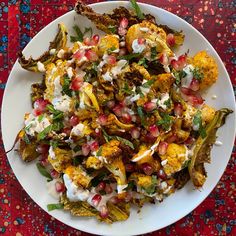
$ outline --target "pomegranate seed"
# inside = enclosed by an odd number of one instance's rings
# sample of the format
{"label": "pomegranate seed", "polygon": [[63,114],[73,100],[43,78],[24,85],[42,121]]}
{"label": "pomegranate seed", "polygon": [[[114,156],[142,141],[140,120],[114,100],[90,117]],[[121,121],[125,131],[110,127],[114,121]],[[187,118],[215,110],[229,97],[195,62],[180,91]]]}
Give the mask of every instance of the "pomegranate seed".
{"label": "pomegranate seed", "polygon": [[97,120],[99,124],[103,126],[107,124],[108,120],[108,116],[104,114],[103,114],[99,116]]}
{"label": "pomegranate seed", "polygon": [[166,53],[162,53],[159,59],[161,64],[166,65],[170,64],[169,63],[168,58]]}
{"label": "pomegranate seed", "polygon": [[95,207],[98,206],[98,205],[100,202],[102,198],[103,197],[99,194],[95,194],[92,199],[92,203]]}
{"label": "pomegranate seed", "polygon": [[37,108],[35,109],[33,109],[32,113],[34,116],[38,116],[42,114],[43,112]]}
{"label": "pomegranate seed", "polygon": [[125,48],[120,48],[119,52],[119,56],[123,56],[127,54],[127,49]]}
{"label": "pomegranate seed", "polygon": [[34,108],[38,109],[42,111],[45,111],[46,108],[49,103],[48,101],[41,98],[39,99],[37,99],[34,104]]}
{"label": "pomegranate seed", "polygon": [[183,112],[183,108],[182,104],[178,103],[175,103],[174,106],[174,112],[176,116],[182,116]]}
{"label": "pomegranate seed", "polygon": [[167,178],[167,176],[163,169],[161,169],[157,172],[157,176],[163,180],[166,180]]}
{"label": "pomegranate seed", "polygon": [[152,111],[157,108],[157,107],[156,103],[152,102],[146,102],[144,105],[144,107],[145,111],[149,112]]}
{"label": "pomegranate seed", "polygon": [[102,133],[100,129],[96,128],[95,131],[96,136],[100,136]]}
{"label": "pomegranate seed", "polygon": [[82,153],[85,157],[86,156],[89,154],[90,150],[90,145],[86,144],[83,144],[82,147]]}
{"label": "pomegranate seed", "polygon": [[96,191],[98,192],[105,189],[106,187],[106,183],[102,181],[102,182],[99,183],[96,187]]}
{"label": "pomegranate seed", "polygon": [[55,169],[51,170],[50,174],[53,179],[55,179],[59,177],[60,176],[60,172],[59,174],[56,170],[53,170]]}
{"label": "pomegranate seed", "polygon": [[64,133],[68,136],[70,136],[71,130],[71,128],[67,127],[62,129],[64,130],[62,132]]}
{"label": "pomegranate seed", "polygon": [[191,89],[185,87],[181,87],[180,89],[181,93],[185,94],[186,95],[191,95],[192,93]]}
{"label": "pomegranate seed", "polygon": [[192,95],[188,96],[187,101],[192,104],[192,105],[196,107],[197,106],[203,104],[204,101],[201,96],[196,94],[197,95]]}
{"label": "pomegranate seed", "polygon": [[128,19],[124,17],[120,20],[120,24],[119,27],[123,28],[127,28],[128,24]]}
{"label": "pomegranate seed", "polygon": [[110,186],[112,185],[107,184],[105,187],[105,192],[108,194],[112,193],[113,191],[112,187]]}
{"label": "pomegranate seed", "polygon": [[71,117],[69,121],[70,125],[72,126],[76,126],[79,122],[79,118],[75,115],[71,116]]}
{"label": "pomegranate seed", "polygon": [[84,44],[88,46],[92,45],[91,44],[91,39],[89,37],[85,37],[83,41]]}
{"label": "pomegranate seed", "polygon": [[113,100],[111,100],[106,103],[108,104],[106,104],[109,109],[110,109],[114,108],[115,104],[115,101]]}
{"label": "pomegranate seed", "polygon": [[125,28],[121,27],[118,28],[118,33],[120,36],[124,36],[127,32],[127,30]]}
{"label": "pomegranate seed", "polygon": [[175,46],[175,38],[173,34],[169,33],[167,36],[167,40],[166,38],[167,42],[167,44],[171,47]]}
{"label": "pomegranate seed", "polygon": [[125,198],[124,197],[125,202],[129,202],[132,198],[132,195],[130,193],[126,193]]}
{"label": "pomegranate seed", "polygon": [[149,130],[151,134],[153,137],[157,137],[159,135],[159,131],[158,127],[154,124],[155,125],[151,125],[149,128]]}
{"label": "pomegranate seed", "polygon": [[194,91],[198,91],[200,87],[200,85],[199,80],[193,78],[190,84],[190,87],[189,88]]}
{"label": "pomegranate seed", "polygon": [[195,139],[194,138],[190,136],[191,137],[187,137],[189,138],[184,142],[185,144],[190,146],[191,145],[195,142]]}
{"label": "pomegranate seed", "polygon": [[133,172],[135,169],[134,165],[129,163],[125,165],[125,168],[127,172]]}
{"label": "pomegranate seed", "polygon": [[172,59],[170,63],[173,68],[174,69],[178,71],[179,70],[180,70],[178,61],[174,59],[173,60]]}
{"label": "pomegranate seed", "polygon": [[168,143],[172,143],[176,141],[177,140],[177,136],[178,135],[174,134],[172,135],[166,140]]}
{"label": "pomegranate seed", "polygon": [[148,175],[152,175],[153,171],[153,169],[151,165],[147,163],[143,163],[142,166],[142,168],[145,174]]}
{"label": "pomegranate seed", "polygon": [[130,132],[132,137],[132,138],[137,139],[140,137],[140,130],[137,128],[132,128]]}
{"label": "pomegranate seed", "polygon": [[186,62],[187,56],[184,54],[180,56],[179,55],[178,60],[179,66],[183,68],[184,67],[186,66]]}
{"label": "pomegranate seed", "polygon": [[158,147],[158,151],[160,155],[164,155],[166,152],[168,147],[168,143],[163,141],[161,142],[160,143]]}
{"label": "pomegranate seed", "polygon": [[90,61],[94,61],[98,60],[98,57],[96,53],[92,50],[87,50],[85,53],[85,57]]}
{"label": "pomegranate seed", "polygon": [[65,187],[64,183],[63,183],[59,181],[58,180],[55,184],[56,191],[59,193],[64,192],[65,191]]}
{"label": "pomegranate seed", "polygon": [[120,202],[119,198],[118,198],[115,196],[114,196],[110,198],[109,201],[110,202],[113,204],[116,204]]}
{"label": "pomegranate seed", "polygon": [[81,86],[82,88],[83,83],[83,79],[79,77],[77,77],[73,79],[70,87],[73,91],[77,91],[80,90]]}
{"label": "pomegranate seed", "polygon": [[99,145],[97,141],[93,141],[89,144],[91,151],[95,151],[99,149]]}
{"label": "pomegranate seed", "polygon": [[36,149],[37,152],[41,154],[47,154],[49,149],[49,145],[45,144],[39,144]]}
{"label": "pomegranate seed", "polygon": [[107,58],[107,63],[111,65],[117,64],[116,63],[116,57],[111,55],[110,54]]}
{"label": "pomegranate seed", "polygon": [[125,112],[123,113],[122,114],[122,118],[126,123],[130,123],[132,120],[132,118],[130,114],[126,112]]}
{"label": "pomegranate seed", "polygon": [[40,164],[45,167],[45,165],[46,167],[49,163],[47,158],[44,158],[40,159]]}
{"label": "pomegranate seed", "polygon": [[83,50],[78,50],[73,54],[73,58],[77,59],[79,62],[85,54],[85,51]]}
{"label": "pomegranate seed", "polygon": [[146,142],[152,143],[156,141],[156,137],[154,137],[150,132],[146,134],[145,139]]}
{"label": "pomegranate seed", "polygon": [[140,45],[145,44],[146,41],[145,38],[138,38],[138,44]]}
{"label": "pomegranate seed", "polygon": [[109,216],[109,212],[107,207],[104,205],[103,207],[102,205],[100,212],[100,216],[103,218],[107,218]]}
{"label": "pomegranate seed", "polygon": [[122,114],[123,107],[120,103],[119,105],[117,105],[113,108],[113,112],[119,117],[123,115]]}
{"label": "pomegranate seed", "polygon": [[100,38],[99,35],[97,35],[97,34],[93,36],[92,39],[93,42],[96,46],[98,43]]}

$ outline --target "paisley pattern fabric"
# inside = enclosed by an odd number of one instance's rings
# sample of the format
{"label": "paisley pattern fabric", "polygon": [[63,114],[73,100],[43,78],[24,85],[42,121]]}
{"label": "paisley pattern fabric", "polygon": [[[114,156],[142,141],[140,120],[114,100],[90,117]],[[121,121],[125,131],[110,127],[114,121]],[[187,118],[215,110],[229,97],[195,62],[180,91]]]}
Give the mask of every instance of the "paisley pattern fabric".
{"label": "paisley pattern fabric", "polygon": [[[15,0],[1,0],[0,5],[0,102],[1,103],[4,90],[8,75],[17,57],[17,52],[23,49],[36,33],[53,20],[63,14],[73,9],[75,0],[23,0],[19,1]],[[233,84],[236,85],[236,0],[210,0],[206,1],[190,0],[165,0],[167,1],[157,0],[142,1],[165,9],[181,17],[196,28],[209,40],[221,57],[227,68]],[[16,179],[7,161],[2,142],[0,139],[0,235],[13,236],[48,235],[52,236],[67,235],[89,235],[73,229],[54,219],[46,213],[34,203],[22,188]],[[161,230],[148,234],[149,235],[179,235],[183,236],[198,235],[236,235],[236,206],[235,202],[236,190],[235,186],[236,180],[236,150],[234,149],[230,161],[224,174],[220,181],[216,187],[203,203],[187,216],[175,223]],[[97,1],[86,1],[86,3],[92,3]]]}

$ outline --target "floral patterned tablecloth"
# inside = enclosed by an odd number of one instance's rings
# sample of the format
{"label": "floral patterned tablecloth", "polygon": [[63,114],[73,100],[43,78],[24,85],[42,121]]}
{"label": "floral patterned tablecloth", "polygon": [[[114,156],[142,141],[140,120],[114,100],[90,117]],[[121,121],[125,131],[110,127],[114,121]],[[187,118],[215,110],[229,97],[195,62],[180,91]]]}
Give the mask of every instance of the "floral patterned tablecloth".
{"label": "floral patterned tablecloth", "polygon": [[[73,9],[74,0],[23,0],[19,1],[15,0],[0,0],[0,103],[1,103],[4,90],[7,81],[8,75],[16,59],[18,51],[23,49],[36,33],[53,20],[63,14]],[[150,0],[148,1],[143,1],[163,8],[178,15],[198,29],[210,42],[214,47],[221,57],[230,75],[233,84],[236,85],[236,0],[210,0],[206,1],[192,0]],[[4,151],[2,141],[0,143],[0,234],[7,236],[54,235],[89,235],[67,226],[51,217],[33,202],[20,185],[16,179],[7,161]],[[183,236],[198,235],[236,235],[236,205],[235,201],[236,195],[236,151],[234,147],[233,153],[226,170],[220,181],[214,190],[201,205],[185,217],[177,222],[161,230],[154,232],[148,235],[179,235]],[[85,1],[88,3],[92,3],[96,1]]]}

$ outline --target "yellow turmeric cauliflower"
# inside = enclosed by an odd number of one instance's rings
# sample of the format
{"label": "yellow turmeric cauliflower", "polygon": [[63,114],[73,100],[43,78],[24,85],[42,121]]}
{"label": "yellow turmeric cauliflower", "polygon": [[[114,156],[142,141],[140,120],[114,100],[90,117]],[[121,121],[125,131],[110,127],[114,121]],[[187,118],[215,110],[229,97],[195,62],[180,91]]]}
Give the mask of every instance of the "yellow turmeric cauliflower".
{"label": "yellow turmeric cauliflower", "polygon": [[160,155],[160,157],[162,161],[163,168],[166,174],[169,175],[173,174],[178,171],[181,170],[182,165],[187,161],[188,157],[188,153],[187,148],[183,145],[179,145],[174,143],[170,143],[172,144],[169,144],[165,155]]}
{"label": "yellow turmeric cauliflower", "polygon": [[218,69],[217,64],[215,60],[212,56],[208,55],[206,51],[199,51],[191,60],[190,58],[190,63],[194,66],[200,69],[204,76],[202,79],[200,83],[200,90],[205,89],[209,87],[217,81],[218,77]]}
{"label": "yellow turmeric cauliflower", "polygon": [[111,52],[114,51],[119,50],[119,40],[117,36],[115,35],[106,35],[102,37],[101,38],[101,39],[98,45],[98,54],[101,56],[105,54],[106,52],[107,54],[109,50]]}
{"label": "yellow turmeric cauliflower", "polygon": [[173,83],[174,83],[174,79],[172,75],[168,73],[164,73],[166,74],[161,74],[157,75],[157,78],[156,76],[155,81],[153,86],[155,89],[159,89],[161,93],[171,92],[170,91],[171,88]]}
{"label": "yellow turmeric cauliflower", "polygon": [[60,173],[64,172],[65,169],[71,164],[72,158],[72,152],[71,150],[67,150],[56,147],[50,152],[49,153],[48,160],[55,170]]}
{"label": "yellow turmeric cauliflower", "polygon": [[202,121],[206,123],[209,123],[214,117],[215,113],[215,109],[205,104],[204,104],[201,109],[202,115]]}

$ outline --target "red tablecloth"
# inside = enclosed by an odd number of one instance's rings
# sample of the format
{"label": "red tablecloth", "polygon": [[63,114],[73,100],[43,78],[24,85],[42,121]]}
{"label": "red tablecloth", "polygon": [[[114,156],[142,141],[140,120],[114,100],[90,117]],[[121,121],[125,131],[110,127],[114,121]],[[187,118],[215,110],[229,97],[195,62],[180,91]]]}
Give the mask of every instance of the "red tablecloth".
{"label": "red tablecloth", "polygon": [[[73,9],[74,0],[23,0],[19,1],[15,0],[1,0],[0,5],[0,98],[1,103],[4,88],[11,68],[16,59],[16,53],[20,50],[24,48],[34,35],[46,25],[53,20],[64,13]],[[7,236],[50,235],[88,235],[84,233],[71,228],[54,219],[42,210],[33,202],[22,188],[16,179],[7,161],[3,147],[1,140],[0,153],[0,233]],[[218,0],[199,1],[197,0],[151,0],[146,2],[161,7],[176,14],[186,20],[195,27],[207,38],[217,51],[225,64],[234,85],[236,84],[236,2],[227,0],[222,1]],[[201,205],[188,215],[176,223],[149,235],[236,235],[236,206],[235,201],[236,193],[235,189],[236,171],[236,157],[234,149],[231,159],[223,176],[215,189]],[[89,4],[96,1],[88,1]]]}

